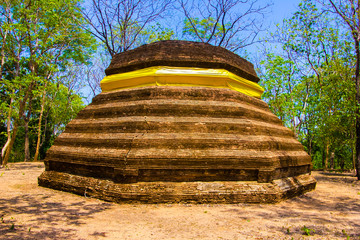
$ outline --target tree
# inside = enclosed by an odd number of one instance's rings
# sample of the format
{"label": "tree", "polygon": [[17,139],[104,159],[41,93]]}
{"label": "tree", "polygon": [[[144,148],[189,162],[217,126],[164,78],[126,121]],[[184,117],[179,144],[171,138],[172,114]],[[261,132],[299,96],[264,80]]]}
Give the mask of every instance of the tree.
{"label": "tree", "polygon": [[[336,164],[342,168],[349,165],[354,144],[353,139],[354,134],[355,100],[353,96],[354,83],[351,78],[353,58],[350,53],[351,49],[349,36],[336,26],[335,20],[326,12],[319,11],[312,0],[303,0],[299,5],[299,10],[289,19],[285,19],[283,23],[273,35],[274,41],[280,49],[266,54],[266,58],[263,62],[264,67],[261,78],[266,81],[261,81],[266,90],[264,95],[272,110],[284,121],[286,125],[292,128],[309,153],[313,158],[314,167],[327,169],[329,167],[334,168]],[[272,51],[277,48],[271,46]]]}
{"label": "tree", "polygon": [[264,92],[262,98],[267,101],[272,111],[286,124],[294,131],[296,135],[300,131],[302,119],[298,117],[302,116],[296,111],[300,108],[300,112],[304,112],[306,105],[299,101],[298,96],[300,89],[299,90],[300,85],[297,73],[299,70],[295,63],[290,59],[286,59],[283,57],[269,53],[266,60],[262,62],[266,71],[261,80],[261,84],[268,90]]}
{"label": "tree", "polygon": [[355,87],[356,91],[355,95],[357,107],[356,110],[356,157],[355,161],[356,169],[356,175],[359,181],[360,179],[360,108],[359,110],[360,104],[360,1],[350,0],[323,0],[319,1],[324,7],[326,10],[331,12],[337,16],[344,23],[343,27],[347,29],[350,33],[353,41],[354,48],[353,53],[355,57],[354,76]]}
{"label": "tree", "polygon": [[[46,152],[51,146],[56,138],[60,133],[64,131],[65,127],[69,121],[76,117],[77,113],[85,107],[82,97],[78,95],[75,91],[71,90],[69,85],[67,86],[63,84],[54,83],[50,82],[48,88],[46,95],[46,103],[44,109],[43,119],[42,124],[43,127],[39,151],[39,155],[43,158]],[[67,81],[65,79],[61,79],[61,82]]]}
{"label": "tree", "polygon": [[162,16],[162,15],[168,8],[173,0],[91,0],[89,5],[84,5],[85,9],[82,12],[88,24],[86,29],[97,38],[103,44],[112,58],[117,53],[126,51],[137,46],[138,39],[146,28],[148,26]]}
{"label": "tree", "polygon": [[264,15],[270,4],[260,4],[258,0],[245,0],[241,1],[237,0],[201,0],[197,1],[193,0],[178,0],[179,6],[185,17],[183,32],[185,36],[189,36],[191,40],[199,41],[209,43],[217,46],[221,46],[234,52],[240,49],[260,41],[257,38],[260,31],[263,30]]}
{"label": "tree", "polygon": [[[38,143],[36,147],[35,159],[37,158],[41,134],[41,125],[45,102],[47,89],[50,81],[57,81],[52,77],[55,72],[65,70],[68,61],[85,62],[92,48],[94,42],[90,36],[80,27],[82,24],[82,16],[78,8],[77,3],[71,0],[51,0],[23,1],[7,0],[0,3],[0,10],[5,14],[3,20],[5,24],[0,26],[2,32],[9,31],[5,42],[4,47],[8,55],[7,61],[8,65],[1,80],[8,103],[8,119],[15,119],[11,122],[7,122],[8,127],[12,124],[12,131],[9,143],[3,148],[5,153],[3,160],[2,165],[6,165],[10,155],[15,139],[18,128],[24,119],[25,112],[30,110],[30,104],[33,99],[39,101],[41,107],[39,116],[38,137]],[[27,112],[29,117],[35,113]],[[17,97],[15,101],[15,93]]]}
{"label": "tree", "polygon": [[139,46],[143,44],[146,44],[158,41],[169,40],[173,39],[175,34],[173,30],[162,26],[159,22],[154,25],[152,25],[144,29],[140,34],[138,43],[135,45]]}
{"label": "tree", "polygon": [[[1,154],[1,159],[2,165],[6,165],[8,159],[13,145],[15,141],[16,134],[25,110],[25,105],[30,95],[29,93],[32,89],[32,84],[29,84],[29,77],[25,77],[21,82],[19,78],[21,74],[20,69],[22,63],[23,47],[23,42],[26,40],[25,29],[22,24],[22,21],[15,22],[13,18],[19,18],[20,14],[19,8],[15,7],[19,2],[7,0],[0,3],[1,21],[0,31],[1,33],[2,41],[1,72],[1,81],[3,100],[2,109],[3,115],[7,115],[7,140],[2,149]],[[16,109],[18,113],[12,124],[12,118]]]}

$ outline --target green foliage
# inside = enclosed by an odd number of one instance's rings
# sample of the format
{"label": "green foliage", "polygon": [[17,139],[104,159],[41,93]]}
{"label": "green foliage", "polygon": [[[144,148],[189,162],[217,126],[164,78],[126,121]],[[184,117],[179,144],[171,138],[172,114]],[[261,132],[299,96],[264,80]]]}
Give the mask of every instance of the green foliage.
{"label": "green foliage", "polygon": [[[201,19],[197,18],[186,19],[184,20],[183,35],[185,36],[189,36],[191,40],[197,40],[206,41],[211,38],[213,37],[215,38],[214,42],[218,42],[220,37],[222,37],[225,30],[225,27],[229,27],[231,24],[229,23],[224,26],[222,26],[216,22],[216,19],[212,17],[208,17],[208,18]],[[214,33],[212,32],[215,31]]]}
{"label": "green foliage", "polygon": [[[56,138],[65,128],[65,127],[70,120],[76,117],[77,113],[85,106],[83,102],[82,97],[69,90],[68,88],[61,84],[50,84],[47,93],[45,110],[44,114],[46,118],[43,119],[41,127],[43,133],[42,142],[40,150],[40,155],[41,159],[45,157],[45,153],[51,146]],[[9,162],[20,162],[24,160],[24,127],[20,127],[16,139]],[[40,106],[38,101],[34,106],[34,112],[33,117],[29,124],[30,132],[30,155],[34,156],[35,152],[39,112],[37,110]]]}
{"label": "green foliage", "polygon": [[278,26],[277,31],[273,34],[274,40],[280,43],[281,51],[268,53],[262,64],[264,71],[261,75],[261,84],[266,90],[263,96],[269,104],[272,111],[289,127],[293,130],[308,152],[312,156],[314,169],[329,168],[351,169],[355,140],[355,84],[352,78],[353,74],[354,56],[351,55],[351,41],[349,33],[338,27],[337,23],[328,13],[318,10],[311,0],[303,0],[299,5],[299,10],[289,19],[285,19],[282,26]]}
{"label": "green foliage", "polygon": [[[268,54],[266,61],[261,61],[266,71],[266,75],[264,75],[260,83],[267,91],[263,94],[263,98],[269,103],[271,109],[279,118],[287,123],[293,122],[295,125],[294,119],[297,115],[298,111],[301,110],[301,102],[295,102],[294,98],[301,90],[302,84],[293,84],[298,81],[294,75],[298,70],[295,64],[292,60],[284,58],[280,56],[276,56],[273,54]],[[293,125],[288,127],[294,127]]]}
{"label": "green foliage", "polygon": [[302,228],[301,229],[304,233],[304,235],[311,236],[313,232],[314,234],[315,232],[315,230],[308,228],[305,226]]}
{"label": "green foliage", "polygon": [[[21,1],[5,0],[0,3],[0,43],[1,55],[0,96],[1,100],[0,107],[0,137],[1,148],[5,143],[8,136],[5,125],[10,125],[12,129],[12,137],[14,141],[7,152],[11,152],[11,161],[18,161],[24,158],[24,143],[25,131],[23,127],[25,119],[29,126],[30,149],[35,149],[39,122],[39,118],[44,111],[48,119],[41,121],[40,130],[49,130],[45,125],[51,123],[54,128],[60,126],[69,121],[82,106],[82,102],[79,96],[74,95],[61,81],[60,74],[66,72],[69,65],[76,63],[86,64],[95,48],[95,42],[91,35],[82,28],[84,21],[78,6],[78,1],[68,0],[53,0]],[[59,95],[66,95],[62,92],[67,92],[67,98],[61,96],[64,103],[60,106],[56,104]],[[50,114],[51,110],[57,112],[53,118]],[[46,137],[43,137],[42,146],[46,141]],[[10,122],[6,121],[10,115]],[[46,102],[42,100],[44,95]],[[40,136],[44,135],[40,131]]]}
{"label": "green foliage", "polygon": [[52,99],[52,101],[48,103],[48,108],[50,112],[49,116],[53,125],[54,129],[54,134],[59,134],[64,130],[65,126],[69,121],[75,117],[80,110],[84,108],[84,105],[82,99],[79,95],[75,94],[63,85],[59,85],[51,84],[48,93],[48,99]]}
{"label": "green foliage", "polygon": [[350,238],[350,237],[343,228],[342,232],[344,236],[345,235],[347,240],[351,239]]}
{"label": "green foliage", "polygon": [[[127,33],[128,35],[130,31],[132,36],[136,34],[137,36],[134,42],[130,48],[134,48],[144,44],[148,44],[153,42],[165,40],[172,40],[174,37],[174,31],[168,28],[163,27],[160,23],[156,23],[155,25],[152,25],[143,29],[141,28],[142,26],[136,22],[133,22],[127,29]],[[121,32],[116,32],[116,33],[120,40],[122,35],[125,33],[120,31]],[[115,41],[116,45],[120,45],[123,43]]]}
{"label": "green foliage", "polygon": [[146,43],[150,43],[158,41],[167,40],[172,40],[174,36],[174,31],[168,28],[166,28],[162,27],[160,23],[156,23],[156,24],[142,31],[141,34],[145,40]]}
{"label": "green foliage", "polygon": [[46,119],[43,119],[42,124],[42,130],[44,133],[43,142],[40,150],[40,154],[41,158],[45,157],[45,153],[51,146],[58,135],[65,130],[65,126],[74,118],[75,118],[79,111],[83,109],[85,106],[83,102],[82,97],[70,90],[62,84],[51,84],[47,93],[47,99],[50,100],[46,103],[45,112]]}

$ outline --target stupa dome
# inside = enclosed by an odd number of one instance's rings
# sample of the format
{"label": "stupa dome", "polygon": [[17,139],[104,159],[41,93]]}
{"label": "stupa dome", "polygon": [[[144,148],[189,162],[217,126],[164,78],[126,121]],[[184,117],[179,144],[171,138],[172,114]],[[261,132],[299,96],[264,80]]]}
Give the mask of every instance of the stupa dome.
{"label": "stupa dome", "polygon": [[227,203],[250,202],[257,203],[274,202],[315,189],[316,182],[310,173],[311,159],[290,129],[284,127],[282,123],[269,109],[268,105],[259,98],[263,90],[257,83],[258,79],[252,64],[226,49],[202,43],[182,41],[162,41],[139,47],[133,50],[116,55],[106,71],[107,75],[101,84],[103,92],[95,97],[90,105],[81,111],[68,125],[49,150],[45,160],[46,169],[39,178],[39,185],[116,202],[136,202],[155,203],[168,202]]}

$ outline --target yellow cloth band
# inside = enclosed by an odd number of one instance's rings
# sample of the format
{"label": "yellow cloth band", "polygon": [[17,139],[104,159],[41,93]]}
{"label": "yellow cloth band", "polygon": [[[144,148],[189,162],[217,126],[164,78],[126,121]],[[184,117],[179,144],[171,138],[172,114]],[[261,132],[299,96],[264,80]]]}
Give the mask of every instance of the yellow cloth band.
{"label": "yellow cloth band", "polygon": [[182,67],[178,67],[156,66],[129,72],[106,76],[100,83],[103,92],[106,92],[120,89],[150,86],[186,86],[201,87],[224,88],[230,89],[255,97],[260,98],[264,90],[263,88],[256,83],[252,82],[223,69],[190,68]]}

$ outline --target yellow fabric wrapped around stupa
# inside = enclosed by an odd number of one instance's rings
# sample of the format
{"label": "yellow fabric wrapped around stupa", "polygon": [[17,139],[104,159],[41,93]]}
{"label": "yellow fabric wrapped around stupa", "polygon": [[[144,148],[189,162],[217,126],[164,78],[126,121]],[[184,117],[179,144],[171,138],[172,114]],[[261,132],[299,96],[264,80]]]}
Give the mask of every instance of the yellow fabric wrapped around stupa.
{"label": "yellow fabric wrapped around stupa", "polygon": [[184,86],[201,87],[224,88],[232,89],[250,96],[260,98],[264,90],[262,87],[255,83],[238,76],[226,70],[222,69],[192,68],[184,67],[156,66],[124,73],[116,74],[107,76],[102,80],[100,84],[103,92],[113,91],[119,89],[131,88],[149,86]]}

